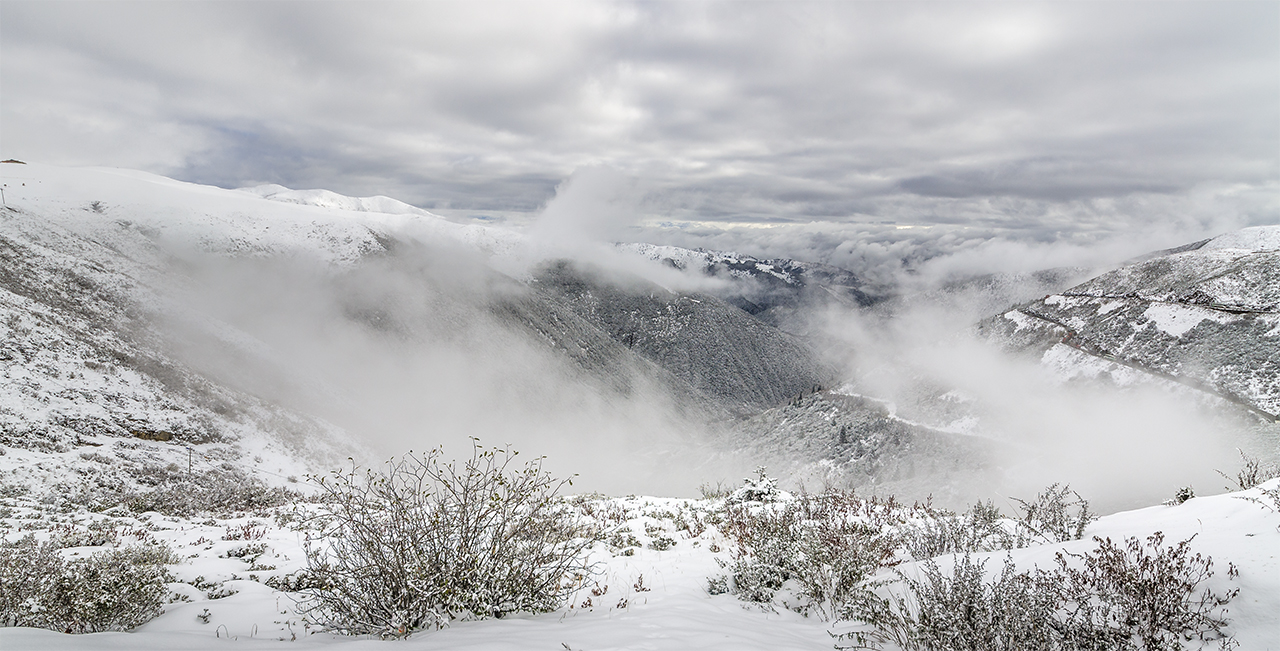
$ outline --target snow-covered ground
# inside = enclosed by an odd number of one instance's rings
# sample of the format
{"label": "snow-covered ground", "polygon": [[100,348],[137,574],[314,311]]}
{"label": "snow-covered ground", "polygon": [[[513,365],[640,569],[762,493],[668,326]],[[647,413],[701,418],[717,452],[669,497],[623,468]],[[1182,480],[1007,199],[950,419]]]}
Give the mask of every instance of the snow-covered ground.
{"label": "snow-covered ground", "polygon": [[[131,632],[72,635],[26,628],[0,629],[0,649],[66,649],[383,648],[504,650],[533,649],[773,650],[833,648],[830,632],[848,631],[850,626],[801,615],[777,604],[770,608],[744,602],[729,594],[709,595],[706,578],[724,573],[719,563],[732,561],[734,544],[712,524],[701,531],[681,525],[703,519],[722,505],[722,501],[640,497],[610,498],[580,498],[623,533],[595,544],[590,553],[596,572],[563,607],[552,613],[453,623],[443,630],[420,632],[399,643],[319,632],[297,611],[298,594],[275,590],[266,583],[305,566],[304,530],[289,521],[290,508],[276,509],[274,518],[245,516],[188,520],[152,513],[115,517],[85,512],[36,516],[32,508],[10,507],[3,522],[7,539],[33,532],[41,538],[83,529],[91,522],[109,521],[118,533],[114,544],[166,543],[187,559],[170,570],[178,581],[170,585],[174,600],[159,617]],[[1264,497],[1261,488],[1280,489],[1280,478],[1246,492],[1193,499],[1179,506],[1158,506],[1106,516],[1090,525],[1082,540],[1010,551],[1019,568],[1051,565],[1056,551],[1082,553],[1094,547],[1091,537],[1145,537],[1160,530],[1171,543],[1194,536],[1193,550],[1213,559],[1216,575],[1205,584],[1216,592],[1241,590],[1228,607],[1229,628],[1243,651],[1280,650],[1280,505]],[[1006,552],[991,552],[989,568],[998,567]],[[96,547],[67,548],[66,555],[93,553]],[[1228,563],[1240,570],[1237,579],[1227,577]]]}

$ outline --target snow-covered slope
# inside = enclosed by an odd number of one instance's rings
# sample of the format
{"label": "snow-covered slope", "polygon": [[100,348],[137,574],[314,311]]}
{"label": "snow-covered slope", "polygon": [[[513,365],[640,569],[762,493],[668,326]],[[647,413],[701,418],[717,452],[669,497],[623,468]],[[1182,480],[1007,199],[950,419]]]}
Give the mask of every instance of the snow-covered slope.
{"label": "snow-covered slope", "polygon": [[633,351],[661,366],[729,413],[743,417],[780,404],[800,393],[831,384],[839,378],[835,369],[826,366],[805,343],[712,296],[704,294],[676,293],[634,278],[611,278],[597,269],[561,262],[542,267],[533,278],[538,289],[557,297],[574,312]]}
{"label": "snow-covered slope", "polygon": [[385,196],[361,197],[350,197],[326,190],[319,189],[305,190],[292,190],[276,184],[269,184],[239,189],[242,191],[276,201],[350,211],[405,215],[417,215],[436,218],[432,213]]}
{"label": "snow-covered slope", "polygon": [[[722,575],[735,554],[733,540],[713,524],[691,527],[724,506],[722,501],[629,497],[625,498],[586,498],[594,513],[610,513],[633,538],[626,543],[597,542],[591,552],[595,575],[560,610],[546,614],[457,622],[443,630],[422,632],[399,642],[344,637],[318,631],[307,624],[296,603],[300,595],[266,585],[303,567],[306,531],[278,525],[269,518],[235,517],[190,521],[147,513],[139,518],[114,518],[84,513],[64,517],[61,532],[87,527],[90,522],[110,519],[122,544],[137,544],[142,540],[164,541],[188,557],[171,569],[177,581],[170,588],[183,599],[166,607],[162,615],[131,633],[99,633],[75,636],[27,628],[0,628],[0,647],[7,649],[149,650],[172,649],[367,649],[384,648],[474,650],[579,649],[679,651],[706,649],[730,651],[829,650],[835,641],[828,633],[849,631],[849,626],[795,613],[779,604],[764,605],[745,602],[730,594],[709,594],[707,578]],[[1280,514],[1262,489],[1280,490],[1280,479],[1246,492],[1193,499],[1179,506],[1158,506],[1106,516],[1089,525],[1082,540],[980,554],[994,573],[1007,554],[1020,570],[1051,566],[1056,552],[1084,553],[1096,547],[1094,535],[1118,541],[1163,532],[1167,542],[1191,539],[1192,550],[1212,559],[1215,576],[1205,585],[1220,594],[1237,587],[1241,593],[1228,605],[1228,633],[1235,637],[1241,651],[1275,651],[1280,646]],[[15,507],[0,523],[11,528],[25,523],[44,537],[54,535],[49,521],[34,527],[27,507]],[[67,554],[88,554],[96,547],[69,548]],[[253,539],[235,539],[234,533],[252,531]],[[1238,578],[1228,577],[1228,564],[1236,566]]]}
{"label": "snow-covered slope", "polygon": [[1157,254],[1102,275],[1070,289],[1014,308],[981,324],[985,334],[1013,349],[1033,351],[1067,374],[1110,375],[1123,384],[1135,372],[1187,385],[1246,407],[1273,421],[1280,412],[1280,225],[1246,229]]}
{"label": "snow-covered slope", "polygon": [[[238,389],[194,370],[176,355],[178,348],[197,344],[225,362],[268,375],[283,373],[253,338],[226,324],[192,312],[174,300],[175,279],[169,252],[158,244],[168,233],[188,244],[223,251],[295,250],[316,233],[300,220],[278,224],[236,222],[214,212],[192,216],[191,207],[213,193],[156,177],[4,164],[5,204],[0,225],[0,443],[10,450],[4,465],[13,467],[13,479],[72,465],[112,482],[120,479],[115,468],[77,462],[77,452],[124,443],[118,454],[153,468],[188,460],[187,445],[208,459],[233,459],[271,484],[311,470],[313,463],[331,463],[355,450],[331,424]],[[333,260],[347,259],[378,242],[352,228],[309,249]],[[57,482],[32,481],[36,490],[54,490]],[[257,239],[254,231],[267,232],[276,225],[274,235]]]}
{"label": "snow-covered slope", "polygon": [[854,488],[866,494],[891,495],[907,499],[924,499],[931,496],[942,504],[961,504],[977,495],[989,495],[992,488],[988,473],[998,468],[1000,446],[994,441],[947,429],[929,427],[898,417],[891,405],[856,394],[847,386],[836,389],[806,393],[781,406],[763,411],[739,425],[742,453],[763,460],[773,460],[773,469],[781,476],[794,476],[808,486],[836,485]]}
{"label": "snow-covered slope", "polygon": [[[390,420],[403,431],[420,430],[418,408],[450,431],[474,431],[499,437],[537,417],[575,418],[583,395],[600,395],[598,409],[641,430],[640,419],[618,415],[630,408],[693,424],[753,414],[834,379],[806,344],[714,297],[667,291],[620,272],[588,296],[545,274],[510,278],[489,263],[523,255],[524,236],[501,228],[459,225],[389,199],[354,199],[319,191],[292,192],[275,186],[228,191],[125,170],[1,164],[6,203],[0,214],[0,308],[0,370],[7,379],[0,396],[3,445],[72,456],[76,448],[107,444],[87,437],[159,440],[169,462],[180,463],[186,446],[255,439],[254,450],[293,440],[299,466],[265,459],[262,471],[277,479],[320,469],[351,453],[343,428],[378,431]],[[215,457],[244,460],[266,456],[223,451]],[[509,411],[504,421],[487,405],[496,401]],[[339,419],[343,412],[364,411],[358,419]],[[310,431],[329,444],[308,445]]]}

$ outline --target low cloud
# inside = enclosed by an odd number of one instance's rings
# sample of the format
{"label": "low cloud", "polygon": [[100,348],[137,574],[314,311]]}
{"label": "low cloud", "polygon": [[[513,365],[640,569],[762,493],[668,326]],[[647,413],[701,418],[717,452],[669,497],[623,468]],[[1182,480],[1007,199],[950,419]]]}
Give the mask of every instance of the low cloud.
{"label": "low cloud", "polygon": [[[627,233],[627,239],[695,248],[736,251],[760,257],[779,257],[831,264],[851,271],[870,282],[892,285],[927,286],[969,276],[991,273],[1025,273],[1055,267],[1109,268],[1139,255],[1204,239],[1249,226],[1273,223],[1280,204],[1273,194],[1260,190],[1218,185],[1176,195],[1152,194],[1056,204],[1042,201],[973,199],[964,200],[898,201],[893,212],[902,218],[851,223],[828,221],[793,223],[648,220]],[[933,216],[912,219],[911,214]]]}
{"label": "low cloud", "polygon": [[977,294],[941,300],[915,300],[888,320],[874,314],[845,312],[829,316],[827,335],[843,342],[851,353],[847,371],[857,391],[893,402],[902,418],[948,427],[1000,442],[1002,460],[988,481],[1002,507],[1013,509],[1012,497],[1028,498],[1052,482],[1068,483],[1104,513],[1158,503],[1183,486],[1192,485],[1205,494],[1221,492],[1223,482],[1214,469],[1230,470],[1239,464],[1235,448],[1254,445],[1246,418],[1223,415],[1185,388],[1175,389],[1158,381],[1128,386],[1069,381],[1032,357],[1012,356],[972,335],[970,328],[976,317],[969,308],[983,298]]}

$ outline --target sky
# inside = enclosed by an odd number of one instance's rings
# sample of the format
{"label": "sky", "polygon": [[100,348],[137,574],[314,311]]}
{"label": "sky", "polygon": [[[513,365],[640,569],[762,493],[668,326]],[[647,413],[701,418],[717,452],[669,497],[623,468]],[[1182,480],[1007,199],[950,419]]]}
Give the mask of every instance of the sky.
{"label": "sky", "polygon": [[354,196],[387,195],[455,218],[517,221],[544,208],[571,177],[603,169],[627,182],[630,238],[815,258],[860,270],[886,261],[960,254],[991,260],[1003,252],[1012,267],[1082,260],[1064,251],[1094,249],[1118,256],[1254,224],[1280,223],[1280,4],[1273,2],[540,2],[5,2],[0,5],[0,156],[58,164],[127,167],[227,188],[274,182],[294,189],[323,188]]}

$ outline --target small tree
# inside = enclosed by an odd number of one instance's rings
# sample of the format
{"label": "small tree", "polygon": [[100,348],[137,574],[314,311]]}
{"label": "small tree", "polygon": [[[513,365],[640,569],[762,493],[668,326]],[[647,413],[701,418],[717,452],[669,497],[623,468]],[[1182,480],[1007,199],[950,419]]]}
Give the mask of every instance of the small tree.
{"label": "small tree", "polygon": [[472,457],[461,464],[441,461],[441,450],[390,460],[382,472],[353,468],[313,480],[319,486],[328,511],[321,521],[322,537],[307,547],[312,615],[330,628],[350,633],[397,637],[422,629],[442,627],[455,618],[500,617],[509,612],[543,612],[555,609],[588,571],[582,553],[594,542],[572,511],[555,496],[568,480],[555,480],[542,470],[542,457],[518,467],[515,463],[517,453],[507,448],[484,449],[474,438]]}

